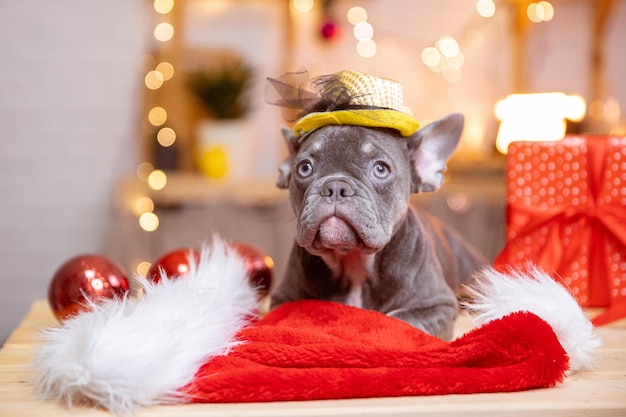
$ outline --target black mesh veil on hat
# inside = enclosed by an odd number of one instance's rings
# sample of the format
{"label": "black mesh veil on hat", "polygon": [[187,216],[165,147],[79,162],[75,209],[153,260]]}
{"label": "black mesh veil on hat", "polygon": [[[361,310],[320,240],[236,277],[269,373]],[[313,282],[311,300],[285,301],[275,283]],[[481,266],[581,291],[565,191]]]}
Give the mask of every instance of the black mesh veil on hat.
{"label": "black mesh veil on hat", "polygon": [[277,78],[268,77],[265,92],[265,98],[268,103],[282,107],[285,120],[292,122],[310,113],[319,112],[328,112],[361,108],[367,107],[352,104],[355,98],[363,95],[363,93],[352,91],[341,81],[341,73],[318,76],[311,79],[307,70],[302,69],[296,72],[288,72]]}

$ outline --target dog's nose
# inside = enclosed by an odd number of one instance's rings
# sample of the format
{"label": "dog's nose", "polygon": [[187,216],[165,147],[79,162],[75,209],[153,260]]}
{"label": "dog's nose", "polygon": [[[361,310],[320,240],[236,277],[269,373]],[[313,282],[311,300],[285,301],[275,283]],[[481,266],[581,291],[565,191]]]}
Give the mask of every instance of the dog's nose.
{"label": "dog's nose", "polygon": [[355,193],[353,189],[345,181],[335,181],[331,181],[325,184],[321,192],[321,195],[328,198],[330,200],[336,202],[342,202],[345,198],[353,196]]}

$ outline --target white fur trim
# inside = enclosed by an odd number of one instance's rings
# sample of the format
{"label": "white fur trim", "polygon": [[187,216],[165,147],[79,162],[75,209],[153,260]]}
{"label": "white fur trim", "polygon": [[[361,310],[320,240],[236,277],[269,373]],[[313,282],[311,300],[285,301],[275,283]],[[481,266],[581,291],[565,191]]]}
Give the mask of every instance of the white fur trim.
{"label": "white fur trim", "polygon": [[190,255],[191,269],[186,275],[177,279],[164,279],[156,286],[143,279],[139,279],[145,293],[142,299],[112,300],[93,306],[93,310],[78,315],[64,322],[61,327],[48,330],[45,334],[45,343],[38,351],[34,365],[38,375],[36,383],[38,391],[44,398],[65,400],[70,407],[73,402],[91,402],[117,413],[126,413],[138,407],[161,403],[172,403],[184,400],[177,391],[189,383],[200,366],[211,357],[226,354],[230,348],[238,343],[235,339],[236,334],[246,323],[256,309],[256,294],[249,284],[246,268],[238,255],[216,236],[210,246],[203,249],[197,266]]}
{"label": "white fur trim", "polygon": [[561,344],[569,356],[570,372],[593,369],[593,354],[601,344],[601,338],[594,333],[594,327],[570,293],[546,273],[535,267],[530,269],[528,273],[517,271],[501,273],[491,268],[487,268],[477,274],[476,285],[469,289],[473,300],[465,305],[472,311],[479,314],[474,319],[479,323],[484,323],[504,316],[517,311],[529,311],[546,321],[554,330]]}

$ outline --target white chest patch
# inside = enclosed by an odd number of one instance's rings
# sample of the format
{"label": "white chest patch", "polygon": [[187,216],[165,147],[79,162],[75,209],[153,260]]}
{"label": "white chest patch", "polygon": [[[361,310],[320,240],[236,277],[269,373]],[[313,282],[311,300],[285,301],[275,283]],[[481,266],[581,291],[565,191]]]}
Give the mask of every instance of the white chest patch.
{"label": "white chest patch", "polygon": [[362,290],[362,284],[353,284],[348,295],[345,300],[345,304],[356,307],[361,308],[363,307]]}
{"label": "white chest patch", "polygon": [[345,304],[361,308],[363,304],[362,294],[363,284],[373,272],[374,255],[369,255],[361,254],[356,251],[345,256],[339,257],[334,256],[322,257],[337,279],[345,280],[350,283],[350,291],[344,301]]}

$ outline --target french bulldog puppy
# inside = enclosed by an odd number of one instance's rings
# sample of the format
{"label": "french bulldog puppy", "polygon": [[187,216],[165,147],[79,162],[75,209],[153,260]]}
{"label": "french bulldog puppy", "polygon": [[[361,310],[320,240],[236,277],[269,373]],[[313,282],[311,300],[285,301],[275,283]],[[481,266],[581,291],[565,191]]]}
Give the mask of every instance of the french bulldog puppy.
{"label": "french bulldog puppy", "polygon": [[410,194],[434,191],[441,186],[447,161],[458,144],[465,120],[461,114],[451,114],[422,128],[410,137],[403,137],[391,129],[333,125],[325,126],[299,137],[285,127],[281,130],[289,148],[289,155],[279,169],[277,187],[289,189],[290,201],[296,217],[296,240],[291,253],[285,277],[272,294],[272,307],[298,299],[317,299],[335,301],[377,311],[401,319],[430,334],[446,340],[453,337],[453,325],[458,312],[456,291],[469,282],[473,273],[487,263],[486,259],[451,229],[409,205]]}

